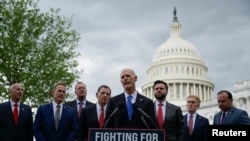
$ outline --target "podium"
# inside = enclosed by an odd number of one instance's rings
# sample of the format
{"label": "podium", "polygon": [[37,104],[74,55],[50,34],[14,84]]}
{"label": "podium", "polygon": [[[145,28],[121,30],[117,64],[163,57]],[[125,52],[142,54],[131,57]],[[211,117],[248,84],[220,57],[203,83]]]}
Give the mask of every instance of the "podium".
{"label": "podium", "polygon": [[165,133],[164,129],[130,129],[118,128],[120,129],[114,128],[90,128],[89,131],[88,141],[165,141]]}

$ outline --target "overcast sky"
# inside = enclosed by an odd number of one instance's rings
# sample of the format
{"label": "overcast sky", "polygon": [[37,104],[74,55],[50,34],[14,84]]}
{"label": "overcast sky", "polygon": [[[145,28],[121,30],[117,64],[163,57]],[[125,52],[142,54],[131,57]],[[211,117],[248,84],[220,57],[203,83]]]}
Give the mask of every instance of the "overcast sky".
{"label": "overcast sky", "polygon": [[60,15],[69,18],[73,16],[73,20],[72,29],[76,30],[82,36],[77,49],[82,55],[78,57],[79,65],[79,69],[85,69],[80,80],[86,83],[88,90],[87,99],[91,101],[96,102],[95,92],[101,84],[106,84],[111,87],[113,96],[124,91],[120,82],[120,72],[123,68],[128,67],[133,68],[138,76],[137,86],[140,93],[141,87],[146,81],[146,71],[151,63],[155,50],[169,38],[169,26],[172,22],[173,18],[173,7],[176,6],[178,20],[182,25],[182,35],[184,39],[192,43],[197,49],[203,61],[208,68],[208,78],[214,83],[215,87],[214,91],[215,93],[222,89],[233,91],[235,83],[250,79],[250,0],[40,0],[39,6],[43,12],[48,12],[49,8],[60,8]]}

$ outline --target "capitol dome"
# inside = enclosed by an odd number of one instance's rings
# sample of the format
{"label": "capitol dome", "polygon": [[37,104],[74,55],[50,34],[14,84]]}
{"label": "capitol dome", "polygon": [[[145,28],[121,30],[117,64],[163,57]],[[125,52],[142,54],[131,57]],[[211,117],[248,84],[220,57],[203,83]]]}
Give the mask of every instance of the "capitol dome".
{"label": "capitol dome", "polygon": [[181,24],[178,22],[176,14],[176,9],[174,8],[173,16],[174,15],[172,24],[170,26],[170,37],[161,45],[158,48],[154,53],[152,62],[147,70],[147,79],[145,83],[142,87],[142,91],[148,98],[154,99],[153,90],[153,84],[155,80],[162,80],[168,83],[168,87],[169,86],[167,99],[173,103],[179,105],[184,105],[186,102],[186,97],[191,94],[199,96],[201,100],[211,100],[213,97],[214,84],[207,78],[207,73],[208,69],[205,65],[200,56],[198,51],[194,45],[184,39],[181,35]]}
{"label": "capitol dome", "polygon": [[179,36],[170,38],[157,49],[153,57],[153,61],[157,61],[167,59],[180,57],[181,58],[183,57],[191,59],[200,60],[201,60],[200,56],[196,48],[189,42],[183,39],[179,33]]}

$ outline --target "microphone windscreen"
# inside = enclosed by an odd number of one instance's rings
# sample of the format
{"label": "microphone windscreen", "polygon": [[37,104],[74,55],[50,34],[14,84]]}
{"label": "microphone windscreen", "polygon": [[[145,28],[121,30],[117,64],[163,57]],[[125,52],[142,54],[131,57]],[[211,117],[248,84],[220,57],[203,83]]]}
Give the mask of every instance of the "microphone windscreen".
{"label": "microphone windscreen", "polygon": [[137,109],[138,107],[139,106],[135,103],[132,104],[133,109]]}
{"label": "microphone windscreen", "polygon": [[125,105],[121,102],[116,106],[120,109],[122,109],[124,106]]}

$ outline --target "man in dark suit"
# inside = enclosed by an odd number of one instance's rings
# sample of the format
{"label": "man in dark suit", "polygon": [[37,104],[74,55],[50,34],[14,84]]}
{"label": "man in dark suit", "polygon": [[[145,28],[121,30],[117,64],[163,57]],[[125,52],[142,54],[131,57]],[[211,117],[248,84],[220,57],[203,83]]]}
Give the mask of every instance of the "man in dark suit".
{"label": "man in dark suit", "polygon": [[87,100],[86,101],[87,92],[87,88],[85,83],[81,82],[77,82],[75,86],[75,89],[76,99],[71,101],[65,102],[65,104],[70,106],[74,109],[75,109],[77,117],[78,117],[77,120],[79,123],[80,114],[82,110],[82,108],[83,108],[92,104],[95,104],[91,102]]}
{"label": "man in dark suit", "polygon": [[180,107],[170,103],[167,100],[166,102],[166,97],[168,93],[168,86],[166,82],[160,80],[156,80],[154,83],[153,88],[154,95],[156,99],[155,104],[155,110],[157,118],[157,121],[160,129],[165,129],[166,141],[182,141],[184,136],[184,130],[183,125],[184,125],[182,112]]}
{"label": "man in dark suit", "polygon": [[93,104],[84,108],[81,113],[79,124],[77,141],[87,141],[88,139],[88,134],[89,128],[103,128],[104,124],[105,114],[106,109],[106,105],[111,96],[111,90],[109,86],[105,85],[101,85],[98,89],[96,93],[97,103],[95,104]]}
{"label": "man in dark suit", "polygon": [[189,95],[187,98],[187,105],[186,105],[188,113],[184,115],[184,140],[182,141],[207,141],[208,136],[208,132],[209,120],[205,117],[202,116],[197,113],[197,110],[200,106],[200,102],[201,102],[199,97],[194,95]]}
{"label": "man in dark suit", "polygon": [[[156,128],[152,122],[152,121],[155,122],[154,108],[153,101],[137,92],[135,84],[137,80],[137,76],[133,70],[129,68],[126,68],[121,71],[120,76],[120,81],[124,89],[124,92],[118,95],[111,98],[108,103],[107,107],[106,118],[106,127],[109,128],[146,128]],[[131,104],[135,104],[145,112],[151,119],[151,120],[143,116],[138,110],[131,108]],[[120,103],[125,106],[117,111],[114,115],[110,117],[111,113],[115,110]],[[141,118],[145,118],[145,122],[141,119]],[[108,121],[107,118],[108,118],[110,119]],[[130,109],[129,111],[127,110]]]}
{"label": "man in dark suit", "polygon": [[[10,98],[8,102],[1,103],[0,106],[0,141],[33,141],[33,134],[32,129],[33,121],[31,109],[29,105],[24,104],[20,102],[22,97],[23,97],[23,93],[24,89],[22,84],[20,83],[16,83],[12,85],[11,85],[9,89],[10,94]],[[16,109],[15,107],[14,105],[16,105]]]}
{"label": "man in dark suit", "polygon": [[235,108],[233,105],[233,100],[231,92],[230,92],[226,90],[222,90],[217,93],[217,97],[218,107],[219,107],[221,111],[216,114],[215,114],[214,118],[213,125],[250,125],[250,120],[248,115],[247,112],[241,109]]}
{"label": "man in dark suit", "polygon": [[67,105],[63,104],[63,102],[66,96],[66,85],[63,83],[57,83],[54,87],[52,92],[53,96],[53,102],[39,106],[36,114],[33,129],[34,135],[37,141],[75,141],[76,137],[77,127],[78,127],[76,114],[74,109]]}

